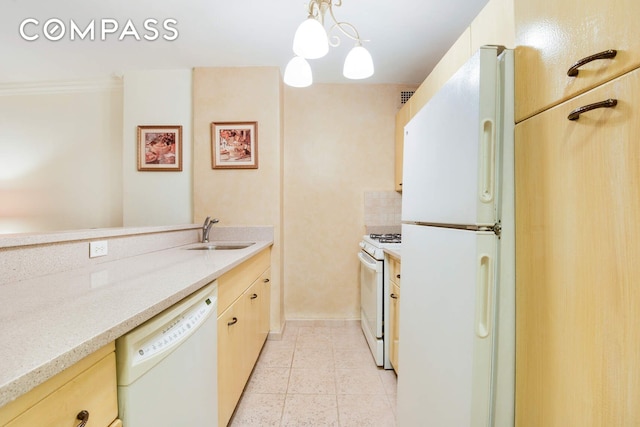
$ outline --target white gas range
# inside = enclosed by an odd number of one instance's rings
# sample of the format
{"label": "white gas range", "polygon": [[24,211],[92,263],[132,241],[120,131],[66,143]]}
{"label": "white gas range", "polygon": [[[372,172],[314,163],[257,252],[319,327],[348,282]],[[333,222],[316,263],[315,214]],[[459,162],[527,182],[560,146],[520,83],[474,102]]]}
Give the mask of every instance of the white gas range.
{"label": "white gas range", "polygon": [[384,249],[401,249],[401,234],[397,233],[398,234],[371,234],[363,236],[363,239],[360,243],[360,248],[377,260],[384,260]]}
{"label": "white gas range", "polygon": [[388,280],[385,280],[384,249],[390,249],[399,250],[401,246],[401,234],[371,234],[364,236],[359,245],[361,249],[358,255],[360,262],[361,310],[361,326],[377,365],[382,366],[386,369],[392,369],[389,359],[389,342],[384,339],[389,336],[388,326],[389,322]]}

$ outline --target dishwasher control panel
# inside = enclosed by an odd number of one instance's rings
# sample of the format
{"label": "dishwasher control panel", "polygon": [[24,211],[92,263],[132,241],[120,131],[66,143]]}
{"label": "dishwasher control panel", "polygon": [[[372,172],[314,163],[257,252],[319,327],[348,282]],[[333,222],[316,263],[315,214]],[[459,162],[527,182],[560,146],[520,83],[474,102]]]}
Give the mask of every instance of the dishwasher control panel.
{"label": "dishwasher control panel", "polygon": [[212,302],[211,298],[207,298],[195,306],[189,311],[177,317],[163,326],[159,332],[140,344],[134,355],[133,360],[134,365],[142,362],[161,352],[164,352],[178,344],[196,330],[199,325],[206,319],[215,306]]}

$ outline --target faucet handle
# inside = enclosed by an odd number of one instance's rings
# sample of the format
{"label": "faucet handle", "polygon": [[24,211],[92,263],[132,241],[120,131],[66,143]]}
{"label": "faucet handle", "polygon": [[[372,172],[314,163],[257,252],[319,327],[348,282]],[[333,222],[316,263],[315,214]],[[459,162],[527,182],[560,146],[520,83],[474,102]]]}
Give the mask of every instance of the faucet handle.
{"label": "faucet handle", "polygon": [[209,224],[210,218],[210,216],[207,216],[204,222],[203,227],[205,227]]}
{"label": "faucet handle", "polygon": [[219,222],[219,219],[215,218],[212,220],[211,220],[210,224],[215,224]]}

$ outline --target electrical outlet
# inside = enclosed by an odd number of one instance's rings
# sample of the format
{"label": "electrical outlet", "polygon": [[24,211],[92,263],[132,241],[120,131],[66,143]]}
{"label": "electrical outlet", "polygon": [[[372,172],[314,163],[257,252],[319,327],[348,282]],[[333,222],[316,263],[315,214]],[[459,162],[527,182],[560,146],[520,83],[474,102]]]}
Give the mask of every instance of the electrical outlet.
{"label": "electrical outlet", "polygon": [[92,258],[104,256],[108,254],[108,241],[97,241],[95,242],[89,242],[89,257]]}

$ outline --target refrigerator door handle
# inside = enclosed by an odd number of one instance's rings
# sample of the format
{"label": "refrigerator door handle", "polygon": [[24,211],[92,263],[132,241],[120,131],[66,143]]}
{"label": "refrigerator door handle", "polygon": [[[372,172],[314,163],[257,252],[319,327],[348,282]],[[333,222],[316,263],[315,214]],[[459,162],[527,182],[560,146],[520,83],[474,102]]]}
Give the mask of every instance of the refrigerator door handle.
{"label": "refrigerator door handle", "polygon": [[489,203],[493,201],[494,195],[494,186],[496,162],[496,147],[495,124],[492,119],[487,119],[482,122],[480,163],[480,179],[479,198],[484,203]]}
{"label": "refrigerator door handle", "polygon": [[494,274],[493,259],[488,255],[480,255],[477,273],[476,306],[476,335],[481,338],[487,338],[491,331],[492,294],[493,274]]}

